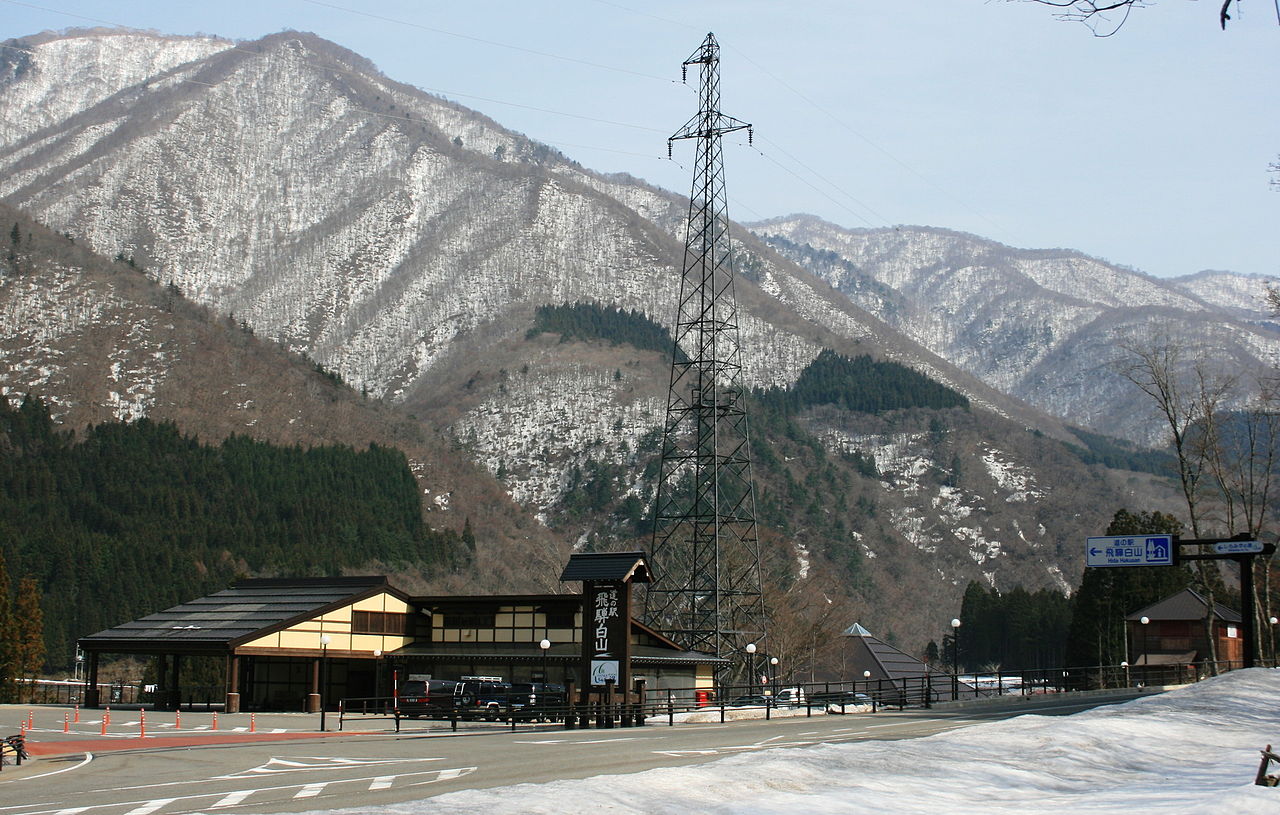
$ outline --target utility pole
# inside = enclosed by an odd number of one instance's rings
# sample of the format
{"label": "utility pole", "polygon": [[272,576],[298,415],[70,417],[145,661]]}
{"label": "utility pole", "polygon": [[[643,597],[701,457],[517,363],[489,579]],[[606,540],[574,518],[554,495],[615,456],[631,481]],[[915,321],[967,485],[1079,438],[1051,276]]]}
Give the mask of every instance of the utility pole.
{"label": "utility pole", "polygon": [[686,79],[690,65],[700,72],[700,111],[667,140],[669,155],[675,140],[695,140],[696,156],[689,206],[682,275],[651,552],[656,578],[646,591],[645,616],[651,624],[683,646],[729,659],[734,675],[742,672],[747,643],[765,644],[766,624],[746,410],[743,402],[742,363],[721,144],[722,135],[746,129],[751,140],[751,125],[720,113],[719,45],[711,33],[681,67]]}

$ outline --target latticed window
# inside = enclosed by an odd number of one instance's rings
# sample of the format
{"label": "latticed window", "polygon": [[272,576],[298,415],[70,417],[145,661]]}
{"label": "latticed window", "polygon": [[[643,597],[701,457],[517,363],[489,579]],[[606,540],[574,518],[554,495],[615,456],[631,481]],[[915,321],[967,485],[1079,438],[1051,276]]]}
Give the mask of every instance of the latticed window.
{"label": "latticed window", "polygon": [[401,613],[353,611],[352,632],[356,634],[379,634],[402,635],[406,633],[408,614]]}

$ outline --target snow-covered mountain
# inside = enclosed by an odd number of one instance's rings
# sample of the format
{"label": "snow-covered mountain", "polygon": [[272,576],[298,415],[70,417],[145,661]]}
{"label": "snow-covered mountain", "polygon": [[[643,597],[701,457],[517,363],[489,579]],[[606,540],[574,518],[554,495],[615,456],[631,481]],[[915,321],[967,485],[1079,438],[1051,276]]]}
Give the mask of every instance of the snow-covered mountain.
{"label": "snow-covered mountain", "polygon": [[[654,435],[665,399],[667,363],[657,351],[528,334],[539,306],[591,302],[638,312],[665,326],[674,317],[685,201],[626,176],[600,176],[466,108],[387,79],[363,58],[308,34],[286,32],[248,43],[95,30],[12,41],[0,53],[0,120],[24,123],[0,132],[0,199],[105,256],[138,265],[153,280],[305,358],[415,420],[487,468],[542,531],[522,533],[518,520],[501,521],[502,534],[521,541],[503,567],[549,570],[563,552],[546,543],[546,527],[578,545],[608,545],[626,538],[625,519],[644,515]],[[1068,586],[1079,571],[1081,541],[1126,502],[1149,506],[1159,491],[1086,465],[1054,439],[1072,439],[1061,423],[999,390],[1015,378],[942,357],[969,328],[948,326],[940,313],[908,332],[894,312],[916,309],[907,295],[869,275],[836,281],[821,267],[811,272],[743,230],[735,235],[744,369],[754,386],[789,386],[824,349],[899,362],[965,395],[971,408],[874,416],[814,410],[772,430],[777,450],[760,449],[761,507],[778,574],[796,579],[821,571],[872,607],[865,617],[906,642],[923,642],[931,619],[949,616],[968,579],[999,585]],[[60,331],[57,344],[38,331],[10,347],[0,371],[0,389],[21,391],[37,383],[56,393],[66,414],[104,398],[98,388],[57,389],[82,367],[107,364],[72,353],[75,331]],[[1125,303],[1124,283],[1172,310],[1202,301],[1120,276],[1096,283],[1082,258],[1074,282],[1112,300],[1107,307],[1055,294],[1098,320]],[[134,374],[163,378],[167,347],[148,348],[146,359],[160,367],[121,365],[111,391],[142,395]],[[881,251],[884,261],[939,253],[945,233],[923,231]],[[1050,291],[1059,268],[1027,261],[1024,284]],[[93,309],[54,297],[41,312],[54,324],[61,309],[93,322]],[[17,333],[29,311],[0,308],[0,330]],[[118,418],[155,410],[155,401],[122,398]],[[915,602],[928,613],[904,617],[891,610]],[[28,290],[8,285],[0,301]],[[599,506],[582,506],[585,494],[600,496]],[[480,539],[490,531],[472,515]],[[855,288],[874,293],[854,303]]]}
{"label": "snow-covered mountain", "polygon": [[848,229],[802,214],[750,225],[755,233],[865,308],[946,359],[997,388],[1078,425],[1145,442],[1157,441],[1160,428],[1149,399],[1119,375],[1114,364],[1124,356],[1123,345],[1163,335],[1175,339],[1224,370],[1249,371],[1268,367],[1280,358],[1280,332],[1263,311],[1264,280],[1228,273],[1205,273],[1178,280],[1162,280],[1065,250],[1019,250],[967,234],[932,228]]}

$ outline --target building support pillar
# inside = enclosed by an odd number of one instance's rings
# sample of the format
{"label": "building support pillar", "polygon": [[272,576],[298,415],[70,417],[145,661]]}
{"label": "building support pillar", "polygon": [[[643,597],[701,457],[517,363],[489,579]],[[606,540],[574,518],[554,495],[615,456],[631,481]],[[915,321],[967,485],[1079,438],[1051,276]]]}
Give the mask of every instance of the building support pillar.
{"label": "building support pillar", "polygon": [[306,712],[311,713],[319,713],[321,709],[320,683],[321,661],[319,658],[314,658],[312,662],[310,689],[307,700],[307,707]]}
{"label": "building support pillar", "polygon": [[226,685],[227,691],[225,705],[225,712],[230,713],[239,713],[241,709],[239,687],[240,661],[236,654],[229,654],[227,658],[226,675]]}

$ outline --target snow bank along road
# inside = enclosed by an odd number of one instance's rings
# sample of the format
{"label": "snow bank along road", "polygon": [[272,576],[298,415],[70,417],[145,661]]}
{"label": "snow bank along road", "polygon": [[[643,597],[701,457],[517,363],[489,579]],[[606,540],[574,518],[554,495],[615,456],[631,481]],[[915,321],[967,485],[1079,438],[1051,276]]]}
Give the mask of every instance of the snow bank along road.
{"label": "snow bank along road", "polygon": [[[195,812],[288,812],[357,806],[361,812],[415,813],[444,812],[589,812],[611,805],[623,812],[807,812],[906,812],[900,790],[924,787],[971,799],[932,799],[918,811],[993,811],[993,792],[975,793],[985,783],[1023,803],[1011,812],[1040,807],[1050,791],[1069,804],[1076,788],[1092,789],[1111,772],[1128,771],[1172,749],[1167,733],[1136,727],[1135,722],[1185,729],[1179,722],[1204,719],[1216,687],[1229,691],[1241,682],[1230,676],[1207,684],[1077,716],[1057,716],[1101,704],[1101,700],[1056,699],[950,711],[918,711],[596,731],[533,730],[472,732],[451,736],[420,734],[346,736],[312,741],[121,752],[40,762],[38,773],[8,782],[0,775],[0,815],[176,815]],[[1280,715],[1271,714],[1270,729],[1252,721],[1250,733],[1231,733],[1245,764],[1228,775],[1242,785],[1251,782],[1258,749],[1267,741],[1280,742]],[[1275,671],[1236,672],[1268,688],[1273,700],[1280,687]],[[1277,791],[1258,788],[1270,805],[1280,807]],[[1164,763],[1190,760],[1178,746]],[[859,810],[846,807],[863,798],[880,802]],[[1238,705],[1220,715],[1230,721]],[[1128,803],[1127,813],[1147,811]]]}

